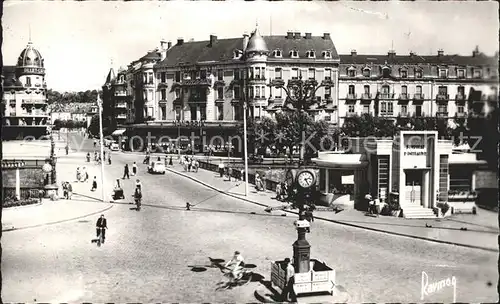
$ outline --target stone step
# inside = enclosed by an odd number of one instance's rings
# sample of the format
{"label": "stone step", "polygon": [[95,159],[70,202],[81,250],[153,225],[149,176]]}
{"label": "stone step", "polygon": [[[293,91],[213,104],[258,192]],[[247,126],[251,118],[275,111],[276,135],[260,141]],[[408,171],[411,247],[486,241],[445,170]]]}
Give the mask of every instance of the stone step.
{"label": "stone step", "polygon": [[404,219],[405,218],[410,218],[414,219],[421,218],[436,218],[436,216],[432,209],[423,207],[418,205],[411,205],[409,206],[402,206]]}

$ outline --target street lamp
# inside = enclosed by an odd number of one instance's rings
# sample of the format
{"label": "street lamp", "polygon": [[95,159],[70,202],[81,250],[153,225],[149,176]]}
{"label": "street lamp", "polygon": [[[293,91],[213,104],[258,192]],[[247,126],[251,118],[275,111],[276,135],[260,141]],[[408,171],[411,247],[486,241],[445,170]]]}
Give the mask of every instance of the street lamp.
{"label": "street lamp", "polygon": [[[313,106],[319,104],[315,97],[315,95],[318,89],[322,87],[329,89],[334,86],[334,82],[330,79],[326,79],[320,82],[319,84],[317,80],[313,79],[302,80],[302,75],[300,75],[298,79],[292,79],[285,83],[285,81],[281,79],[273,79],[268,86],[284,90],[287,97],[283,106],[284,111],[285,110],[300,112],[304,112]],[[300,154],[299,167],[304,158],[304,147],[303,143],[300,143]],[[303,130],[303,125],[301,128],[301,137]]]}
{"label": "street lamp", "polygon": [[101,167],[101,179],[102,187],[101,189],[102,201],[105,202],[105,186],[104,167],[104,152],[103,131],[103,121],[102,123],[103,118],[102,113],[103,107],[103,103],[99,96],[97,96],[97,101],[99,113],[99,119],[100,137]]}

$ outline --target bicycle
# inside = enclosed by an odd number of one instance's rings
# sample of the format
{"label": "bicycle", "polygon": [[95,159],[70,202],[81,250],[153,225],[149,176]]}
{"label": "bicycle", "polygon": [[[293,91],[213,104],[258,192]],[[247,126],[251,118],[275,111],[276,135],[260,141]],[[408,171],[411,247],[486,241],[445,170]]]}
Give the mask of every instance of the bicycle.
{"label": "bicycle", "polygon": [[219,287],[216,288],[216,290],[227,289],[238,286],[243,286],[251,282],[254,272],[249,269],[245,268],[243,265],[235,277],[233,275],[233,269],[226,267],[222,267],[221,270],[225,279],[218,283]]}

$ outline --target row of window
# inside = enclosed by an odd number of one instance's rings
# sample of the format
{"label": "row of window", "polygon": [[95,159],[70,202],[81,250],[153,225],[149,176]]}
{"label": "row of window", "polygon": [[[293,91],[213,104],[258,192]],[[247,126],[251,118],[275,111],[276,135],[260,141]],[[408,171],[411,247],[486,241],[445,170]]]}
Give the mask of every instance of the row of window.
{"label": "row of window", "polygon": [[[306,58],[308,58],[312,59],[316,58],[316,51],[314,50],[310,50],[305,52]],[[329,50],[325,50],[327,51],[322,51],[321,56],[325,59],[331,59],[332,57],[332,52]],[[282,58],[283,56],[283,51],[279,49],[272,51],[272,56],[278,58]],[[292,50],[290,51],[289,52],[289,57],[292,58],[299,58],[299,51],[297,50]]]}
{"label": "row of window", "polygon": [[[232,77],[236,80],[244,79],[245,75],[245,71],[249,79],[266,79],[265,75],[266,67],[251,67],[246,69],[239,69],[227,70],[219,69],[213,71],[214,77],[218,80],[224,80],[224,76]],[[181,71],[174,71],[174,82],[181,82],[182,79],[206,79],[209,71],[205,70],[201,70],[197,71],[193,71],[181,73]],[[291,75],[292,79],[297,79],[300,77],[310,79],[315,79],[316,75],[316,68],[310,68],[305,72],[298,68],[291,68]],[[283,75],[283,68],[278,67],[274,69],[274,79],[282,79]],[[168,77],[166,72],[160,72],[157,76],[161,84],[167,81]],[[325,68],[325,80],[331,80],[332,76],[332,68]],[[148,77],[152,77],[150,74]]]}
{"label": "row of window", "polygon": [[[394,104],[391,102],[380,102],[380,115],[387,115],[391,116],[394,115]],[[448,107],[445,105],[438,105],[437,115],[448,115]],[[409,109],[410,105],[401,105],[399,115],[404,116],[410,114]],[[414,113],[417,117],[423,116],[422,105],[413,105]],[[347,107],[347,114],[351,115],[355,114],[355,105],[349,104]],[[457,107],[457,115],[465,115],[465,108],[462,104]],[[370,105],[362,105],[362,114],[370,114]]]}
{"label": "row of window", "polygon": [[[438,95],[448,95],[448,87],[446,86],[439,86],[438,89]],[[380,93],[383,94],[389,94],[390,92],[390,87],[387,85],[382,85]],[[355,89],[355,85],[349,85],[348,90],[348,94],[350,95],[354,95],[356,94]],[[465,94],[465,87],[461,86],[460,85],[457,89],[458,95],[464,96]],[[418,85],[416,86],[415,87],[415,94],[419,95],[422,94],[422,86]],[[401,88],[401,94],[408,94],[408,88],[406,85],[402,85]],[[364,89],[364,94],[370,94],[370,86],[365,84]]]}
{"label": "row of window", "polygon": [[[382,68],[382,77],[388,77],[392,75],[392,71],[390,67],[386,66]],[[357,71],[355,67],[349,67],[346,72],[348,77],[357,77]],[[438,78],[448,78],[449,70],[447,69],[439,69],[438,74]],[[465,79],[467,74],[465,68],[461,69],[457,69],[457,78],[461,79]],[[423,71],[418,68],[414,68],[414,78],[423,78]],[[362,71],[362,77],[371,77],[371,68],[365,67]],[[399,69],[399,78],[408,78],[408,74],[409,74],[407,69]],[[473,78],[482,78],[482,69],[473,69]],[[490,68],[487,68],[486,72],[489,77],[490,74]]]}

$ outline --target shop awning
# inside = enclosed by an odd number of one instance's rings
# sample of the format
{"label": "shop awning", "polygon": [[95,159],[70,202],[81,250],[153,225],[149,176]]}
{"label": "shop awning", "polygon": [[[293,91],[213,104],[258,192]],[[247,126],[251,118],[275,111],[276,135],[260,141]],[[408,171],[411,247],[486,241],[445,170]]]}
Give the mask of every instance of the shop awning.
{"label": "shop awning", "polygon": [[126,130],[127,129],[118,129],[116,130],[110,135],[115,136],[119,136],[124,134]]}
{"label": "shop awning", "polygon": [[311,160],[320,167],[326,168],[350,169],[362,168],[368,165],[368,161],[364,154],[347,154],[332,152],[319,152],[318,158],[314,158]]}
{"label": "shop awning", "polygon": [[477,165],[486,164],[487,162],[483,160],[478,160],[477,158],[477,154],[473,153],[455,153],[449,155],[449,164],[452,165],[462,165],[466,164]]}

